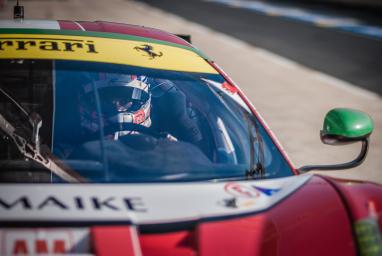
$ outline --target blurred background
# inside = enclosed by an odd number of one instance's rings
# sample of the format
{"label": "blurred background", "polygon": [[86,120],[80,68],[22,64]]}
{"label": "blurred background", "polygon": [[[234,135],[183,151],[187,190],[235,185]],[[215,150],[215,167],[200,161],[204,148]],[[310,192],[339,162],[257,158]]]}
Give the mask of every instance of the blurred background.
{"label": "blurred background", "polygon": [[[56,0],[20,0],[20,4],[25,5],[25,19],[98,20],[121,22],[159,28],[176,34],[190,34],[194,45],[218,63],[243,90],[266,121],[283,146],[296,167],[313,164],[326,164],[350,161],[359,153],[360,145],[328,146],[320,143],[319,134],[326,112],[335,107],[347,107],[361,110],[373,116],[375,127],[368,156],[363,165],[350,170],[328,172],[324,174],[345,178],[367,180],[382,183],[382,0],[271,0],[267,1],[243,0]],[[12,19],[12,9],[16,1],[0,0],[0,19]]]}

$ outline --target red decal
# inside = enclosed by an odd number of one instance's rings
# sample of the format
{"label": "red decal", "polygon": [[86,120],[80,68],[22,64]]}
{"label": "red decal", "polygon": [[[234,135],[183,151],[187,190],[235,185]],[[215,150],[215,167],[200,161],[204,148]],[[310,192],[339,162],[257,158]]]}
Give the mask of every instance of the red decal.
{"label": "red decal", "polygon": [[[34,252],[31,254],[47,254],[51,253],[58,254],[62,254],[66,252],[65,240],[54,240],[53,243],[53,250],[49,252],[48,245],[48,241],[39,239],[35,241],[35,245]],[[12,250],[14,255],[22,255],[29,254],[28,246],[28,245],[26,240],[16,240],[14,244],[13,250]],[[32,252],[34,248],[29,248]],[[52,246],[52,244],[49,245]]]}
{"label": "red decal", "polygon": [[234,183],[227,183],[224,188],[226,192],[227,192],[233,196],[235,197],[254,198],[259,197],[260,195],[260,193],[254,188],[245,186],[245,185]]}
{"label": "red decal", "polygon": [[65,247],[65,241],[63,240],[54,240],[53,251],[53,253],[58,254],[62,254],[66,252]]}
{"label": "red decal", "polygon": [[14,244],[13,253],[13,254],[17,255],[18,254],[28,254],[27,244],[25,240],[16,240]]}
{"label": "red decal", "polygon": [[40,255],[63,254],[73,249],[73,241],[72,232],[64,230],[42,229],[20,229],[18,230],[14,229],[10,230],[0,231],[0,237],[2,237],[0,245],[0,255]]}
{"label": "red decal", "polygon": [[238,92],[237,88],[236,87],[232,85],[227,82],[224,82],[222,85],[223,88],[234,94]]}
{"label": "red decal", "polygon": [[134,112],[133,119],[133,123],[138,124],[140,124],[144,122],[145,120],[145,113],[143,109],[140,110],[135,113]]}
{"label": "red decal", "polygon": [[35,241],[36,253],[39,254],[44,254],[48,253],[48,248],[47,241],[45,240],[37,240]]}

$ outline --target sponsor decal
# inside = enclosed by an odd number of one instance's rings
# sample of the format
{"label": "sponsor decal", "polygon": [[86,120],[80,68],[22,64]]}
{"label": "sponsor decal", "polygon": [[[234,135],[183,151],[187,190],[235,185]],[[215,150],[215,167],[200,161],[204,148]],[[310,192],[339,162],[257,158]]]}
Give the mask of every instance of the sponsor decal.
{"label": "sponsor decal", "polygon": [[251,112],[246,104],[243,100],[239,95],[238,92],[238,88],[230,84],[226,81],[225,81],[222,83],[217,82],[212,80],[202,78],[202,80],[218,89],[222,92],[227,95],[232,99],[239,104],[245,109],[249,112]]}
{"label": "sponsor decal", "polygon": [[225,192],[234,197],[232,198],[227,198],[217,203],[223,206],[229,208],[244,208],[251,207],[256,204],[257,199],[262,196],[269,197],[280,191],[280,189],[265,188],[253,185],[236,183],[232,182],[233,183],[227,183],[224,188]]}
{"label": "sponsor decal", "polygon": [[86,40],[70,39],[72,38],[62,39],[54,38],[48,39],[26,38],[13,38],[10,37],[6,38],[0,38],[0,52],[9,50],[11,48],[16,51],[29,51],[34,48],[37,48],[42,51],[47,51],[70,52],[75,52],[82,51],[91,54],[97,54],[96,47],[94,41]]}
{"label": "sponsor decal", "polygon": [[4,232],[3,237],[2,251],[6,255],[24,255],[47,254],[61,254],[69,251],[72,246],[72,240],[70,236],[69,232],[40,232],[28,231],[12,231]]}
{"label": "sponsor decal", "polygon": [[143,109],[140,110],[134,113],[133,118],[133,123],[136,124],[140,124],[144,122],[146,118],[145,117],[145,113]]}
{"label": "sponsor decal", "polygon": [[223,207],[232,208],[245,208],[250,207],[256,204],[256,200],[259,196],[260,198],[260,193],[256,189],[249,185],[236,183],[232,182],[233,183],[227,183],[224,187],[225,192],[234,197],[232,198],[226,198],[219,202],[217,203],[219,204],[225,206]]}
{"label": "sponsor decal", "polygon": [[0,249],[1,255],[46,255],[70,253],[86,253],[90,252],[90,242],[88,229],[42,229],[0,229],[0,235],[2,238],[0,244]]}
{"label": "sponsor decal", "polygon": [[236,94],[238,91],[238,89],[234,86],[225,81],[222,85],[222,88],[226,90],[227,91],[232,94]]}
{"label": "sponsor decal", "polygon": [[18,185],[4,184],[0,187],[0,222],[18,222],[22,223],[35,221],[80,223],[85,222],[124,222],[138,225],[151,224],[172,223],[218,217],[218,218],[258,212],[266,210],[293,193],[296,189],[302,186],[312,176],[305,175],[301,176],[263,180],[230,182],[226,183],[222,182],[169,183],[139,184],[88,184],[84,185],[66,184],[55,184]]}
{"label": "sponsor decal", "polygon": [[354,224],[355,228],[357,241],[361,252],[361,255],[370,256],[378,255],[382,255],[382,238],[380,228],[378,222],[375,218],[365,218],[358,221]]}
{"label": "sponsor decal", "polygon": [[113,196],[107,197],[91,196],[93,197],[80,197],[82,196],[69,197],[47,196],[37,201],[32,199],[30,195],[24,195],[12,200],[7,200],[0,196],[0,210],[11,211],[15,209],[42,211],[51,209],[62,210],[71,210],[84,211],[88,210],[101,211],[123,211],[142,212],[146,212],[147,210],[144,205],[142,199],[138,197],[126,197],[118,198]]}
{"label": "sponsor decal", "polygon": [[254,198],[256,198],[260,196],[260,195],[259,191],[255,188],[251,186],[243,184],[235,183],[229,183],[225,185],[224,190],[228,193],[235,197]]}
{"label": "sponsor decal", "polygon": [[382,236],[379,224],[379,216],[375,204],[372,200],[367,203],[369,214],[367,217],[357,220],[354,224],[356,236],[360,251],[360,255],[371,256],[378,255],[382,255]]}
{"label": "sponsor decal", "polygon": [[139,52],[144,52],[146,53],[145,56],[148,56],[150,60],[151,60],[157,57],[162,57],[163,55],[164,54],[161,52],[156,53],[155,51],[154,53],[153,46],[146,44],[143,45],[138,47],[139,46],[137,46],[133,48]]}
{"label": "sponsor decal", "polygon": [[227,208],[231,208],[240,209],[253,207],[256,203],[256,200],[252,199],[234,198],[227,198],[220,201],[217,203]]}
{"label": "sponsor decal", "polygon": [[0,34],[0,59],[41,59],[72,60],[102,62],[158,69],[178,71],[218,74],[218,72],[200,56],[191,49],[190,50],[174,46],[155,43],[145,44],[141,41],[86,36],[64,35],[30,34]]}
{"label": "sponsor decal", "polygon": [[268,196],[271,196],[280,191],[280,189],[265,188],[253,185],[252,187],[254,188],[260,192]]}

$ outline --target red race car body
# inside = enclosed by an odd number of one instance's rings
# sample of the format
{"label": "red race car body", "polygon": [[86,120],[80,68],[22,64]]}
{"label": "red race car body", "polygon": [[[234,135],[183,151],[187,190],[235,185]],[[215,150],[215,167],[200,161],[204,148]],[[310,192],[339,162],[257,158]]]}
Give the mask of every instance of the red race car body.
{"label": "red race car body", "polygon": [[[382,203],[382,186],[368,182],[341,180],[318,175],[302,174],[294,167],[271,131],[237,85],[211,60],[178,36],[155,29],[132,25],[104,22],[42,21],[0,21],[1,99],[0,103],[3,144],[13,144],[1,148],[0,223],[0,255],[77,254],[114,255],[244,255],[381,255]],[[111,106],[103,103],[109,99],[108,86],[128,88],[134,101],[122,104],[122,99],[116,98],[111,101],[118,109],[118,129],[111,125],[113,119],[99,113]],[[21,120],[12,116],[15,112],[25,112],[32,129],[23,128]],[[155,104],[165,104],[173,100],[167,92],[179,90],[173,93],[177,105],[170,105],[160,112]],[[89,93],[95,93],[91,102],[72,109],[74,102],[87,102]],[[184,108],[188,116],[171,114],[173,109]],[[67,146],[74,138],[82,143],[76,147]],[[168,86],[158,92],[153,89],[164,85]],[[33,112],[42,116],[42,129],[39,120]],[[85,127],[90,139],[83,139]],[[155,114],[171,118],[156,119]],[[137,109],[130,113],[128,109],[136,105]],[[248,129],[254,134],[246,138]],[[189,131],[185,136],[179,129]],[[92,112],[86,109],[92,103]],[[49,83],[46,90],[39,89]],[[158,120],[165,124],[156,126]],[[121,149],[123,143],[129,149]]]}

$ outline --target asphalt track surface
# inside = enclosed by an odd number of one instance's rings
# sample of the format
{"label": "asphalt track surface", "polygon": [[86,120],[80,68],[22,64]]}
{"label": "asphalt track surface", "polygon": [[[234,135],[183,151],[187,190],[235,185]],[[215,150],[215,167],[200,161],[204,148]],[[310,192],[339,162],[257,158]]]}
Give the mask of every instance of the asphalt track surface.
{"label": "asphalt track surface", "polygon": [[[230,7],[219,3],[196,0],[181,1],[177,0],[139,0],[153,6],[175,14],[189,20],[209,27],[217,31],[227,34],[258,47],[263,48],[299,63],[305,66],[333,76],[368,90],[382,95],[382,39],[368,37],[355,34],[317,26],[297,21],[254,12],[247,9]],[[379,22],[379,19],[369,19],[367,13],[363,15],[367,22]],[[357,18],[361,18],[360,12],[356,14]]]}

